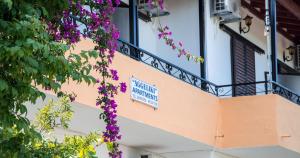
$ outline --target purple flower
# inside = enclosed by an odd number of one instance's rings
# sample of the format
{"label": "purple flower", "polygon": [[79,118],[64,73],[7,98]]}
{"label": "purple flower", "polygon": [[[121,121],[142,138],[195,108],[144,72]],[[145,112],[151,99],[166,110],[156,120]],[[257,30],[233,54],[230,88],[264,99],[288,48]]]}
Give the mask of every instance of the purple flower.
{"label": "purple flower", "polygon": [[100,105],[100,101],[97,101],[96,104],[96,106],[99,106]]}
{"label": "purple flower", "polygon": [[158,38],[161,39],[163,37],[163,33],[159,33],[161,34],[158,34]]}
{"label": "purple flower", "polygon": [[120,82],[120,90],[121,92],[125,93],[127,88],[126,83],[122,82],[121,84]]}
{"label": "purple flower", "polygon": [[118,75],[116,70],[111,69],[110,71],[112,76],[112,79],[116,81],[119,79]]}
{"label": "purple flower", "polygon": [[115,101],[116,100],[111,100],[110,103],[111,106],[114,110],[117,106],[117,105]]}
{"label": "purple flower", "polygon": [[120,0],[115,0],[116,5],[120,5],[121,1],[120,3]]}
{"label": "purple flower", "polygon": [[96,83],[100,83],[100,80],[98,79],[96,79]]}

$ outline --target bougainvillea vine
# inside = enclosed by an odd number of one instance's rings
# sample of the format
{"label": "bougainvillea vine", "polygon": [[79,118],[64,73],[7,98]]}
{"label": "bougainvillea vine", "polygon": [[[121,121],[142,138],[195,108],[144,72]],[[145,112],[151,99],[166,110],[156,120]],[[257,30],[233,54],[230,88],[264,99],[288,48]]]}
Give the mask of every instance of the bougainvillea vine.
{"label": "bougainvillea vine", "polygon": [[121,158],[122,152],[119,150],[117,141],[121,139],[121,136],[119,132],[120,128],[117,124],[117,104],[113,97],[120,91],[125,93],[127,85],[123,82],[115,84],[119,79],[118,72],[115,70],[110,68],[114,55],[115,51],[117,48],[117,40],[119,37],[119,32],[110,19],[115,11],[116,7],[120,4],[120,0],[81,0],[75,1],[69,0],[69,8],[63,12],[63,16],[59,17],[48,24],[49,32],[57,41],[66,42],[71,45],[80,41],[81,37],[92,39],[95,44],[94,51],[99,52],[99,58],[94,67],[101,77],[97,81],[98,86],[97,88],[99,96],[96,101],[96,106],[100,107],[102,111],[99,118],[104,120],[106,124],[106,128],[102,136],[105,142],[110,145],[110,149],[109,155],[113,158]]}

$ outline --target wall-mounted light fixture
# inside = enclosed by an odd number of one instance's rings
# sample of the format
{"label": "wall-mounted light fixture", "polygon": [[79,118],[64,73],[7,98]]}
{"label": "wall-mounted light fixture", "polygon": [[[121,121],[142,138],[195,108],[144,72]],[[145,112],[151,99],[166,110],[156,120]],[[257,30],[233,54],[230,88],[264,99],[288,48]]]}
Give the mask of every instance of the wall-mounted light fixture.
{"label": "wall-mounted light fixture", "polygon": [[292,61],[293,60],[293,56],[296,52],[296,47],[292,46],[288,46],[290,47],[286,48],[287,52],[288,52],[289,56],[286,55],[285,51],[283,51],[283,60],[284,62],[288,61]]}
{"label": "wall-mounted light fixture", "polygon": [[245,21],[245,25],[247,26],[243,27],[242,26],[242,21],[240,21],[239,27],[240,33],[240,34],[244,33],[248,33],[250,30],[250,25],[251,27],[253,17],[252,17],[248,15],[241,20],[243,20]]}
{"label": "wall-mounted light fixture", "polygon": [[138,0],[138,10],[143,13],[150,17],[150,18],[155,17],[165,16],[170,15],[170,14],[169,10],[168,12],[165,5],[163,9],[162,10],[158,4],[154,3],[154,0],[149,6],[148,0]]}

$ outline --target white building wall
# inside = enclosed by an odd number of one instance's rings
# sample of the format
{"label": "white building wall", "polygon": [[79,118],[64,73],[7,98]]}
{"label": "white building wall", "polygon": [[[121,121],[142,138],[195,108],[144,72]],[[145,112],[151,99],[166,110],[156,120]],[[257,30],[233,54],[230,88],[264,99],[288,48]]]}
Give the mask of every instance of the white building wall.
{"label": "white building wall", "polygon": [[278,79],[282,85],[288,88],[293,92],[299,95],[300,93],[300,76],[296,76],[284,75],[280,75],[279,74]]}
{"label": "white building wall", "polygon": [[120,39],[127,41],[129,41],[129,12],[128,8],[117,8],[117,9],[114,15],[112,20],[115,25],[116,25],[120,32]]}
{"label": "white building wall", "polygon": [[[211,17],[206,20],[207,36],[207,68],[208,81],[209,80],[218,84],[231,84],[232,81],[231,76],[232,72],[231,71],[231,57],[230,40],[230,36],[219,28],[219,24],[217,18]],[[264,32],[264,22],[256,17],[252,19],[253,21],[252,27],[249,33],[241,35],[255,44],[259,47],[266,51],[266,39],[263,34]],[[256,73],[256,81],[264,81],[264,72],[268,70],[267,58],[266,54],[261,54],[255,53]],[[238,33],[239,24],[240,23],[236,22],[227,24],[226,25]],[[206,17],[210,17],[210,4],[206,2]],[[248,14],[255,16],[242,8],[241,13],[242,17]]]}
{"label": "white building wall", "polygon": [[[195,74],[196,75],[200,76],[200,63],[196,63],[193,61],[187,61],[185,57],[178,58],[178,52],[171,49],[173,48],[166,45],[164,41],[158,39],[158,34],[159,20],[162,26],[168,25],[173,34],[172,36],[176,44],[180,41],[184,44],[184,48],[192,54],[199,56],[200,54],[200,44],[199,40],[200,36],[199,31],[199,11],[198,0],[190,0],[186,1],[178,0],[165,0],[165,5],[167,10],[171,13],[170,15],[157,18],[152,18],[152,22],[145,22],[140,19],[138,20],[139,30],[139,47],[145,50],[182,68]],[[129,42],[129,24],[128,9],[126,8],[124,9],[118,9],[116,14],[114,18],[114,22],[120,30],[121,34],[121,38]]]}
{"label": "white building wall", "polygon": [[[161,40],[158,39],[158,21],[160,21],[163,26],[168,25],[173,33],[173,39],[184,42],[184,47],[192,53],[196,55],[200,55],[199,36],[199,9],[198,0],[191,0],[187,1],[177,0],[166,0],[166,9],[172,13],[168,16],[157,18],[153,18],[152,21],[147,23],[139,19],[139,46],[143,49],[151,53],[197,75],[200,75],[200,64],[192,61],[188,61],[184,58],[177,58],[177,51],[174,51]],[[232,83],[231,73],[231,61],[230,36],[219,28],[218,18],[214,17],[211,17],[211,0],[205,0],[205,16],[206,64],[207,79],[210,81],[219,85]],[[256,81],[262,81],[265,79],[264,72],[269,70],[267,59],[266,45],[267,41],[264,35],[264,21],[253,15],[245,7],[240,9],[241,17],[245,17],[248,14],[253,17],[253,21],[250,32],[241,35],[265,51],[265,54],[261,54],[255,53],[256,75]],[[121,33],[121,39],[129,41],[129,30],[128,9],[118,9],[115,20],[115,22],[120,29]],[[279,60],[283,61],[282,56],[283,51],[293,43],[277,32],[277,56]],[[279,82],[289,87],[294,84],[300,82],[291,77],[286,77],[283,79],[279,76]],[[239,33],[239,22],[225,24],[238,33]],[[293,61],[284,62],[293,68]],[[259,88],[264,88],[262,84]]]}
{"label": "white building wall", "polygon": [[[230,36],[219,28],[219,24],[217,18],[213,17],[210,17],[210,1],[208,0],[206,2],[206,18],[207,16],[206,25],[206,38],[207,46],[206,44],[207,54],[207,76],[208,80],[213,82],[217,84],[229,84],[232,82],[231,77],[231,63]],[[240,13],[241,17],[245,17],[247,14],[253,17],[253,21],[251,27],[250,32],[245,34],[240,35],[244,37],[265,51],[265,54],[261,54],[255,53],[256,75],[256,81],[262,81],[265,79],[264,74],[265,71],[269,71],[269,68],[267,60],[267,50],[266,52],[267,44],[267,40],[264,34],[264,21],[260,19],[252,14],[245,8],[241,8]],[[282,34],[277,33],[277,56],[279,60],[283,61],[282,56],[284,50],[289,46],[293,44],[293,43],[281,35]],[[286,82],[286,85],[290,87],[297,82],[294,78],[293,82],[291,77],[286,77],[285,81],[279,78],[279,82]],[[239,21],[234,23],[225,24],[239,34]],[[291,62],[286,62],[289,66],[293,67],[293,61],[289,61]],[[258,87],[263,89],[263,85]],[[300,81],[299,79],[298,85]]]}
{"label": "white building wall", "polygon": [[231,82],[231,69],[230,42],[230,36],[226,33],[219,29],[219,24],[217,18],[213,17],[210,16],[211,6],[210,2],[211,1],[207,0],[205,2],[205,15],[206,21],[205,25],[206,33],[206,57],[207,71],[206,69],[207,75],[207,79],[212,82],[219,85],[224,84],[230,84]]}
{"label": "white building wall", "polygon": [[200,52],[199,37],[200,37],[199,30],[199,13],[198,0],[190,0],[186,1],[178,0],[165,0],[166,8],[171,14],[167,16],[156,18],[156,22],[152,23],[146,23],[139,21],[140,27],[140,47],[146,50],[150,50],[152,46],[151,52],[164,59],[173,63],[178,66],[195,74],[200,76],[200,64],[193,61],[187,61],[184,57],[178,58],[177,56],[177,52],[171,49],[171,47],[167,46],[163,40],[158,40],[158,33],[157,28],[159,24],[158,21],[160,21],[162,26],[168,26],[172,32],[172,36],[178,46],[178,41],[182,41],[186,50],[195,55],[199,56]]}

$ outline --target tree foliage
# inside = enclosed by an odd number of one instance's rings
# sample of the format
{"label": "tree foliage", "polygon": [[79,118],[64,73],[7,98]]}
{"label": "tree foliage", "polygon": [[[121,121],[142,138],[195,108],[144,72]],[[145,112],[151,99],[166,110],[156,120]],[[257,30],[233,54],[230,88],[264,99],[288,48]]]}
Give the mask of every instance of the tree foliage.
{"label": "tree foliage", "polygon": [[[66,136],[62,141],[58,141],[56,138],[52,138],[55,128],[63,128],[67,130],[71,119],[73,115],[70,103],[70,97],[64,96],[57,101],[50,100],[48,104],[41,109],[39,111],[36,118],[35,123],[30,125],[29,129],[33,131],[30,133],[26,133],[22,131],[17,130],[16,126],[13,126],[9,132],[13,135],[18,136],[19,140],[27,139],[26,140],[31,143],[25,144],[24,145],[25,148],[18,149],[12,150],[4,150],[1,156],[10,158],[10,157],[47,158],[63,158],[68,157],[89,158],[93,158],[97,157],[96,152],[94,146],[103,144],[104,142],[98,133],[94,132],[91,133],[86,136],[75,135],[73,136]],[[35,132],[39,131],[40,133]],[[36,134],[35,136],[34,131]]]}
{"label": "tree foliage", "polygon": [[61,96],[58,101],[51,100],[41,109],[40,109],[36,117],[35,124],[31,126],[33,128],[38,131],[40,131],[42,135],[42,139],[36,139],[35,144],[30,146],[34,148],[33,150],[35,155],[32,155],[32,157],[68,157],[91,158],[96,158],[96,152],[94,146],[102,144],[104,142],[100,135],[96,132],[92,132],[86,136],[75,135],[73,136],[65,136],[62,142],[57,141],[55,137],[52,138],[54,130],[57,128],[62,128],[66,130],[69,128],[69,123],[71,120],[74,113],[70,104],[70,98],[67,96]]}
{"label": "tree foliage", "polygon": [[51,99],[47,105],[46,105],[41,109],[39,111],[36,117],[36,128],[40,129],[40,131],[43,131],[47,133],[51,132],[57,127],[61,127],[65,129],[69,128],[69,120],[70,122],[73,115],[73,112],[71,108],[70,101],[70,99],[66,96],[62,96],[59,101],[56,102],[52,100]]}
{"label": "tree foliage", "polygon": [[31,157],[35,150],[32,146],[36,140],[42,139],[40,133],[30,126],[29,120],[25,117],[27,110],[24,103],[28,101],[34,103],[40,97],[45,98],[45,94],[37,87],[39,86],[46,89],[50,89],[61,95],[60,89],[62,84],[66,83],[70,79],[79,82],[93,83],[97,80],[89,74],[93,66],[89,64],[88,59],[98,57],[98,53],[91,51],[83,52],[80,54],[65,54],[71,47],[63,42],[57,42],[48,34],[47,27],[45,20],[53,18],[57,12],[62,12],[67,6],[67,1],[55,0],[2,0],[0,3],[0,48],[1,52],[0,59],[0,149],[1,157]]}

